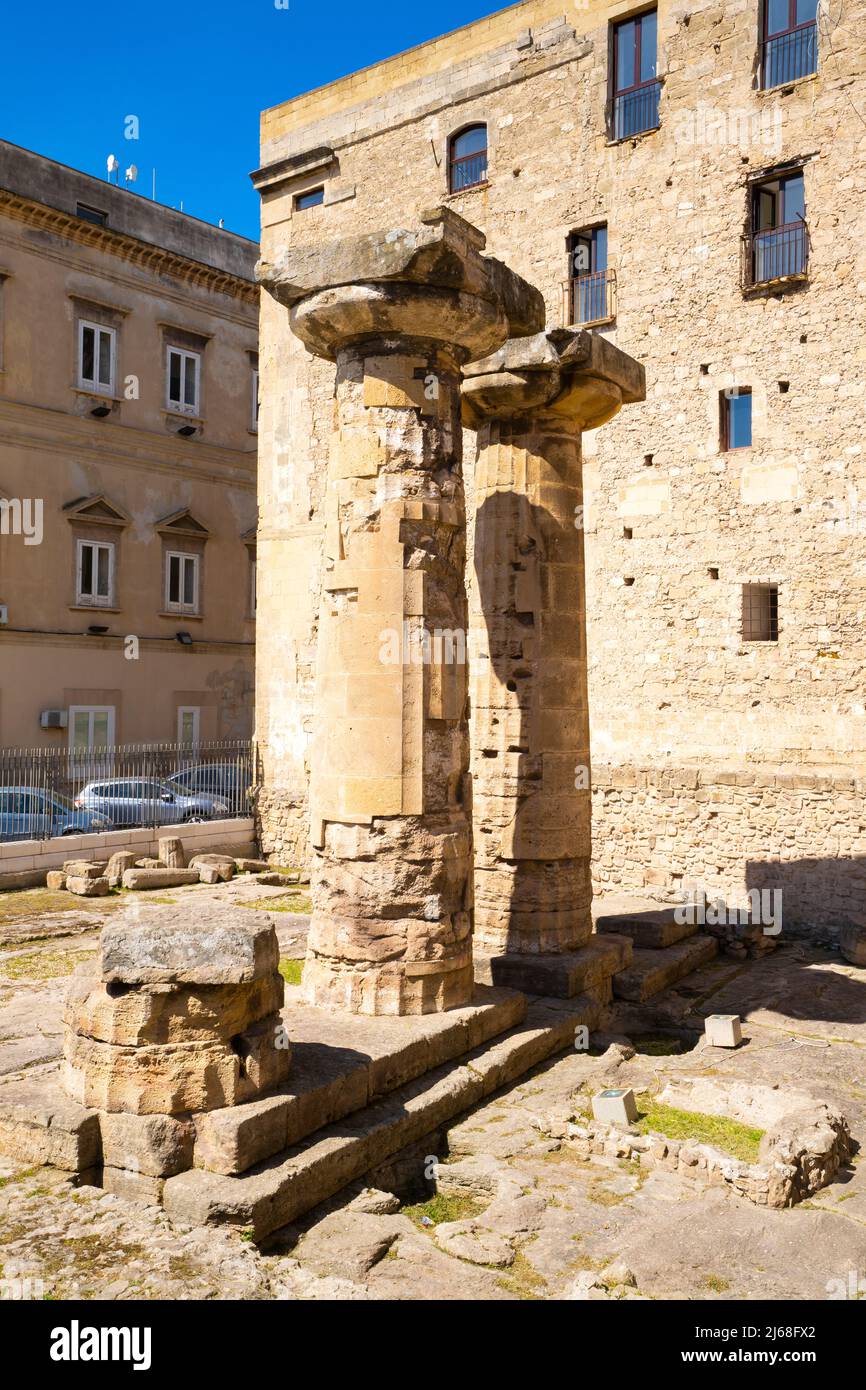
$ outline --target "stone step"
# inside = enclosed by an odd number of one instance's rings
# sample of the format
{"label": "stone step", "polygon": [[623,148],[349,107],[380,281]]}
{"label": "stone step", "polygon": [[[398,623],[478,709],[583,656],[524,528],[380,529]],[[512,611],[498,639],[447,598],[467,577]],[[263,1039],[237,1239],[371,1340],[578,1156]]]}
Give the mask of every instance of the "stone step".
{"label": "stone step", "polygon": [[569,953],[536,955],[509,953],[500,955],[475,957],[475,979],[480,983],[505,986],[532,994],[566,999],[595,989],[629,964],[632,956],[632,942],[625,936],[592,936],[584,945]]}
{"label": "stone step", "polygon": [[161,1196],[170,1218],[195,1225],[230,1224],[249,1229],[257,1241],[302,1215],[410,1144],[416,1142],[555,1053],[573,1044],[576,1027],[597,1028],[601,1009],[595,1001],[580,998],[572,1001],[532,1000],[522,1023],[502,1036],[409,1083],[336,1124],[329,1125],[305,1141],[237,1176],[221,1175],[197,1168],[167,1179]]}
{"label": "stone step", "polygon": [[629,937],[638,949],[662,949],[693,936],[698,932],[698,924],[690,922],[676,922],[675,909],[653,903],[649,900],[630,898],[625,895],[611,895],[596,901],[593,911],[596,932],[604,936],[611,933]]}
{"label": "stone step", "polygon": [[635,1002],[644,1002],[696,970],[715,957],[718,949],[718,942],[712,937],[701,934],[661,949],[639,949],[634,951],[631,965],[613,978],[614,997]]}

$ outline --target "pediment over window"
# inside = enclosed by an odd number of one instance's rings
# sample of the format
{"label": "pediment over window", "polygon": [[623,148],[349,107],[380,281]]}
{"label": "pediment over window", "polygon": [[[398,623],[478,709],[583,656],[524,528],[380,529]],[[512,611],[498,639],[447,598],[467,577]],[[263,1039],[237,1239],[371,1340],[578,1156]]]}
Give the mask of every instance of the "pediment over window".
{"label": "pediment over window", "polygon": [[183,508],[156,522],[156,529],[160,534],[169,536],[176,535],[195,538],[201,540],[208,540],[210,533],[208,528],[195,517],[188,508]]}
{"label": "pediment over window", "polygon": [[122,527],[129,525],[131,521],[130,516],[116,504],[111,502],[103,493],[78,499],[64,505],[63,512],[70,522],[85,522],[109,526]]}

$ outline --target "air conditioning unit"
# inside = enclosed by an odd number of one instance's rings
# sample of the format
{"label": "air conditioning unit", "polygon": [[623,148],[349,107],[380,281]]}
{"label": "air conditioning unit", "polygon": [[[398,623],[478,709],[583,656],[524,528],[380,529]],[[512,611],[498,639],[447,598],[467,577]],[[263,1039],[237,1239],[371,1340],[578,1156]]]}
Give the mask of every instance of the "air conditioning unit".
{"label": "air conditioning unit", "polygon": [[56,709],[49,709],[41,711],[40,720],[40,727],[43,729],[65,729],[68,724],[68,716],[66,710]]}

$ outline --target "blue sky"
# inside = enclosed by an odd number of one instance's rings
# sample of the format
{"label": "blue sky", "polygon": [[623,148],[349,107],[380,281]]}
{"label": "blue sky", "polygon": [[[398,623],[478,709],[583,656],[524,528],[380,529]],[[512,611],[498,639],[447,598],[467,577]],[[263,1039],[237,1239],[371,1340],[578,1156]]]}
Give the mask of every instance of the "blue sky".
{"label": "blue sky", "polygon": [[[151,196],[151,169],[156,168],[156,200],[212,222],[224,218],[227,229],[258,237],[258,201],[247,176],[258,164],[258,117],[261,110],[503,7],[501,0],[437,0],[437,4],[406,4],[404,0],[328,0],[289,0],[289,10],[276,8],[275,0],[125,0],[10,2],[4,9],[0,95],[0,137],[104,178],[108,153],[140,169],[135,191]],[[124,139],[124,119],[131,114],[139,117],[139,140]]]}

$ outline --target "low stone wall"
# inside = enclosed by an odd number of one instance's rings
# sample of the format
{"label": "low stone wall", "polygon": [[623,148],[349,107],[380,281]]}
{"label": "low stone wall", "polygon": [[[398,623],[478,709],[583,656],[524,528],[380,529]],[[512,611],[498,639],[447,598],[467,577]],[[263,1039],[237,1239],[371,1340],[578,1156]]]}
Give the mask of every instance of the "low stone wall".
{"label": "low stone wall", "polygon": [[302,867],[306,865],[310,856],[309,833],[309,811],[305,789],[262,785],[254,792],[254,821],[256,837],[264,857],[271,857],[281,864]]}
{"label": "low stone wall", "polygon": [[721,897],[731,906],[744,904],[746,893],[753,889],[782,890],[783,929],[810,927],[835,929],[862,916],[866,885],[866,776],[821,775],[813,772],[684,767],[609,766],[593,764],[593,886],[595,894],[632,892],[670,905],[678,901],[689,882],[701,886],[710,899]]}
{"label": "low stone wall", "polygon": [[[157,829],[144,828],[95,834],[65,836],[42,841],[16,841],[0,844],[0,889],[28,886],[27,879],[35,886],[42,882],[47,871],[73,859],[106,860],[115,852],[127,850],[141,857],[157,856],[159,839],[179,837],[188,856],[225,849],[256,856],[253,820],[249,816],[221,820],[162,826]],[[13,875],[21,876],[19,881],[12,880]]]}

